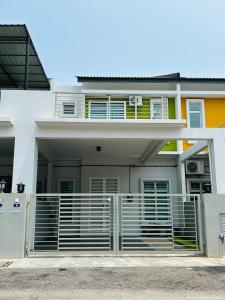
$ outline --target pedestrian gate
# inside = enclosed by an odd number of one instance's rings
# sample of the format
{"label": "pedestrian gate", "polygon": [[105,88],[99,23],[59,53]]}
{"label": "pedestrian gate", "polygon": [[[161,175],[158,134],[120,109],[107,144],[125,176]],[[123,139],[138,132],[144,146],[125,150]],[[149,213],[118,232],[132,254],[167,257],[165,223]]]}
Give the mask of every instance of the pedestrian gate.
{"label": "pedestrian gate", "polygon": [[30,252],[72,251],[75,253],[107,253],[174,253],[179,252],[190,253],[202,253],[201,214],[199,195],[138,194],[38,194],[34,196],[35,202],[35,218],[33,232],[33,240]]}

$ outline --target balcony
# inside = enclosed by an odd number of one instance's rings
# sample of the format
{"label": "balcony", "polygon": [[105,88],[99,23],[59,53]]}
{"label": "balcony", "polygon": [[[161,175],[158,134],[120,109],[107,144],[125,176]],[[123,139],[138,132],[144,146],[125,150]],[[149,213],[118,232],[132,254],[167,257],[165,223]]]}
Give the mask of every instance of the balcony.
{"label": "balcony", "polygon": [[160,125],[183,126],[185,122],[184,120],[176,119],[176,101],[174,97],[164,97],[159,96],[153,98],[142,96],[113,97],[109,96],[105,97],[90,96],[86,96],[83,94],[68,94],[57,93],[55,101],[55,118],[59,121],[70,123],[71,122],[84,122],[103,123],[107,122],[118,123],[148,123],[158,126]]}

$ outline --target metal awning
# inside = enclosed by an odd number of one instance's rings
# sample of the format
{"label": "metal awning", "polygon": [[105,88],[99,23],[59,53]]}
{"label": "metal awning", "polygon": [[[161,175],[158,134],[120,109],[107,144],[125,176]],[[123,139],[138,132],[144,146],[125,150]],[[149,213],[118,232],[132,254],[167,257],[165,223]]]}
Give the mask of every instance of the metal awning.
{"label": "metal awning", "polygon": [[50,88],[49,81],[46,75],[31,38],[27,29],[26,25],[0,25],[0,88],[28,89],[49,90]]}

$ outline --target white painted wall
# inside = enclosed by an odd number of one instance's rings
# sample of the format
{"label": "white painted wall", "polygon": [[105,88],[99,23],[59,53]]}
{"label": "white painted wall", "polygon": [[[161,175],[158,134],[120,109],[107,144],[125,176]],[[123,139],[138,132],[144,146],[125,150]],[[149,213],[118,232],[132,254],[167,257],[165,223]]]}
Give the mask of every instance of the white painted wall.
{"label": "white painted wall", "polygon": [[[38,149],[35,138],[36,134],[36,125],[34,121],[37,117],[53,117],[53,91],[35,91],[13,90],[3,90],[1,93],[0,112],[0,116],[10,116],[14,125],[8,131],[10,135],[15,137],[14,158],[12,191],[16,192],[18,182],[23,182],[26,186],[26,192],[35,192],[36,188],[37,164]],[[1,130],[0,132],[0,138],[1,136]]]}
{"label": "white painted wall", "polygon": [[142,192],[141,189],[141,179],[160,180],[168,180],[169,182],[169,192],[172,193],[177,193],[177,178],[176,167],[134,167],[136,168],[131,168],[131,193],[137,193]]}
{"label": "white painted wall", "polygon": [[79,193],[80,191],[80,168],[81,167],[77,166],[66,167],[55,165],[53,167],[53,190],[54,192],[58,192],[57,189],[57,184],[58,180],[63,179],[74,179],[75,181],[75,192]]}
{"label": "white painted wall", "polygon": [[124,166],[120,167],[112,166],[93,166],[95,167],[89,166],[85,166],[81,168],[81,191],[85,193],[89,191],[89,177],[119,177],[120,183],[120,193],[141,193],[141,187],[140,183],[142,178],[156,180],[165,179],[170,182],[170,193],[177,193],[177,172],[176,167],[132,167]]}
{"label": "white painted wall", "polygon": [[[213,140],[209,142],[209,154],[211,169],[211,177],[212,189],[212,193],[224,194],[225,192],[225,155],[224,151],[225,147],[225,138],[214,138]],[[223,130],[225,129],[220,129]]]}
{"label": "white painted wall", "polygon": [[124,166],[122,167],[118,167],[110,166],[112,167],[106,166],[93,166],[95,167],[89,166],[84,166],[82,167],[81,168],[81,190],[84,194],[85,193],[89,192],[89,178],[92,177],[119,177],[120,187],[120,193],[127,193],[129,190],[129,168]]}

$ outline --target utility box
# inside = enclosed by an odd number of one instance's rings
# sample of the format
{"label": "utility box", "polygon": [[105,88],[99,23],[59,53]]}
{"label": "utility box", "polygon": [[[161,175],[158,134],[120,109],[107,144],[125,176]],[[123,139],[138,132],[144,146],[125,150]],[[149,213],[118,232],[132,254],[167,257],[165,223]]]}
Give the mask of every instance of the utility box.
{"label": "utility box", "polygon": [[12,258],[23,258],[25,255],[25,248],[26,226],[26,210],[29,198],[27,194],[6,194],[2,193],[0,196],[0,258],[2,259],[7,258],[5,259]]}

